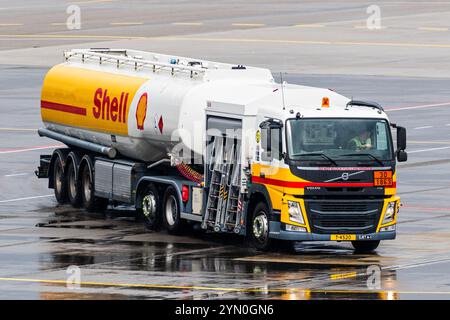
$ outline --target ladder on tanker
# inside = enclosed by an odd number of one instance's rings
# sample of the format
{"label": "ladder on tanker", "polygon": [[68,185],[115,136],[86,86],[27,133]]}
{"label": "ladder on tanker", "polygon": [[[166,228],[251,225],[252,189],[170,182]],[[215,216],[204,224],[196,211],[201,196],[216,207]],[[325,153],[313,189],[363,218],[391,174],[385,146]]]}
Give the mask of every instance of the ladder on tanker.
{"label": "ladder on tanker", "polygon": [[241,219],[242,205],[242,197],[240,185],[240,171],[241,167],[239,163],[238,159],[240,152],[240,144],[236,144],[233,169],[231,176],[230,184],[228,187],[228,196],[226,208],[226,212],[223,223],[226,229],[232,229],[236,233],[240,232]]}
{"label": "ladder on tanker", "polygon": [[240,215],[240,190],[239,186],[240,174],[240,167],[237,160],[240,148],[239,141],[231,138],[216,137],[214,141],[211,153],[215,153],[210,168],[210,186],[204,220],[203,227],[212,226],[216,232],[226,232],[231,229],[239,233]]}
{"label": "ladder on tanker", "polygon": [[215,221],[215,220],[219,206],[218,205],[220,197],[223,174],[223,137],[216,137],[214,141],[212,146],[210,155],[211,159],[211,163],[209,166],[210,180],[210,184],[205,214],[202,226],[205,229]]}

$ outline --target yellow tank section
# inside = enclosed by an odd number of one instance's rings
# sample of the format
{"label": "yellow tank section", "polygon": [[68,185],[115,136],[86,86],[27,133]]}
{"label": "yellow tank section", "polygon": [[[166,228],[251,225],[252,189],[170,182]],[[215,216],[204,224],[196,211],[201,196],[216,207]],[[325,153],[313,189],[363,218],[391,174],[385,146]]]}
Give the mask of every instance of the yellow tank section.
{"label": "yellow tank section", "polygon": [[44,80],[41,97],[41,114],[43,122],[48,122],[91,130],[111,134],[128,136],[128,121],[130,105],[137,90],[149,79],[86,69],[61,64],[54,67],[48,72]]}

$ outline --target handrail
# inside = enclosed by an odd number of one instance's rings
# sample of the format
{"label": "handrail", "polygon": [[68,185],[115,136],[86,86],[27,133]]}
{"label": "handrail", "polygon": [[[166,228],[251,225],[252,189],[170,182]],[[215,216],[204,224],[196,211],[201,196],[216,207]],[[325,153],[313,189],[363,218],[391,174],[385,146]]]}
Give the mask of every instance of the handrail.
{"label": "handrail", "polygon": [[64,57],[67,62],[71,57],[81,56],[81,61],[84,63],[86,59],[98,58],[99,63],[101,64],[105,62],[112,62],[116,63],[118,69],[122,63],[123,64],[134,65],[135,71],[140,67],[151,66],[153,73],[160,69],[165,68],[170,69],[172,76],[176,70],[189,71],[191,79],[194,75],[194,73],[204,73],[207,69],[202,67],[188,66],[177,64],[173,64],[162,62],[129,57],[103,53],[87,50],[81,50],[73,49],[75,50],[64,51]]}

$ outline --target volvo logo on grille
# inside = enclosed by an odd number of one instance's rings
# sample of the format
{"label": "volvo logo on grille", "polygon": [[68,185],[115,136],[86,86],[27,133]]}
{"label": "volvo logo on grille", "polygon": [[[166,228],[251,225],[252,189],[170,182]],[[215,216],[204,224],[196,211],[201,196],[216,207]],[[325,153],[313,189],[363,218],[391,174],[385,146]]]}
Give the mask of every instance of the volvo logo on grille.
{"label": "volvo logo on grille", "polygon": [[342,175],[335,178],[324,181],[325,182],[330,182],[340,180],[346,181],[351,177],[362,173],[366,171],[357,171],[359,172],[347,173],[349,172],[344,172]]}

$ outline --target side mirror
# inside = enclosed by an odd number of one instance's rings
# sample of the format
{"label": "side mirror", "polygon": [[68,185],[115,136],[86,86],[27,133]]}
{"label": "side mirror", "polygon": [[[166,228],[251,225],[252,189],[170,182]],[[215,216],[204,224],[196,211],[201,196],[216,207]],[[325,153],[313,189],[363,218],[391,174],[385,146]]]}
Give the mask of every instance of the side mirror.
{"label": "side mirror", "polygon": [[397,161],[399,162],[403,162],[407,161],[407,152],[403,150],[399,150],[398,152],[397,150]]}
{"label": "side mirror", "polygon": [[397,131],[397,150],[401,150],[403,151],[405,150],[407,146],[406,137],[406,128],[398,126],[396,127]]}

